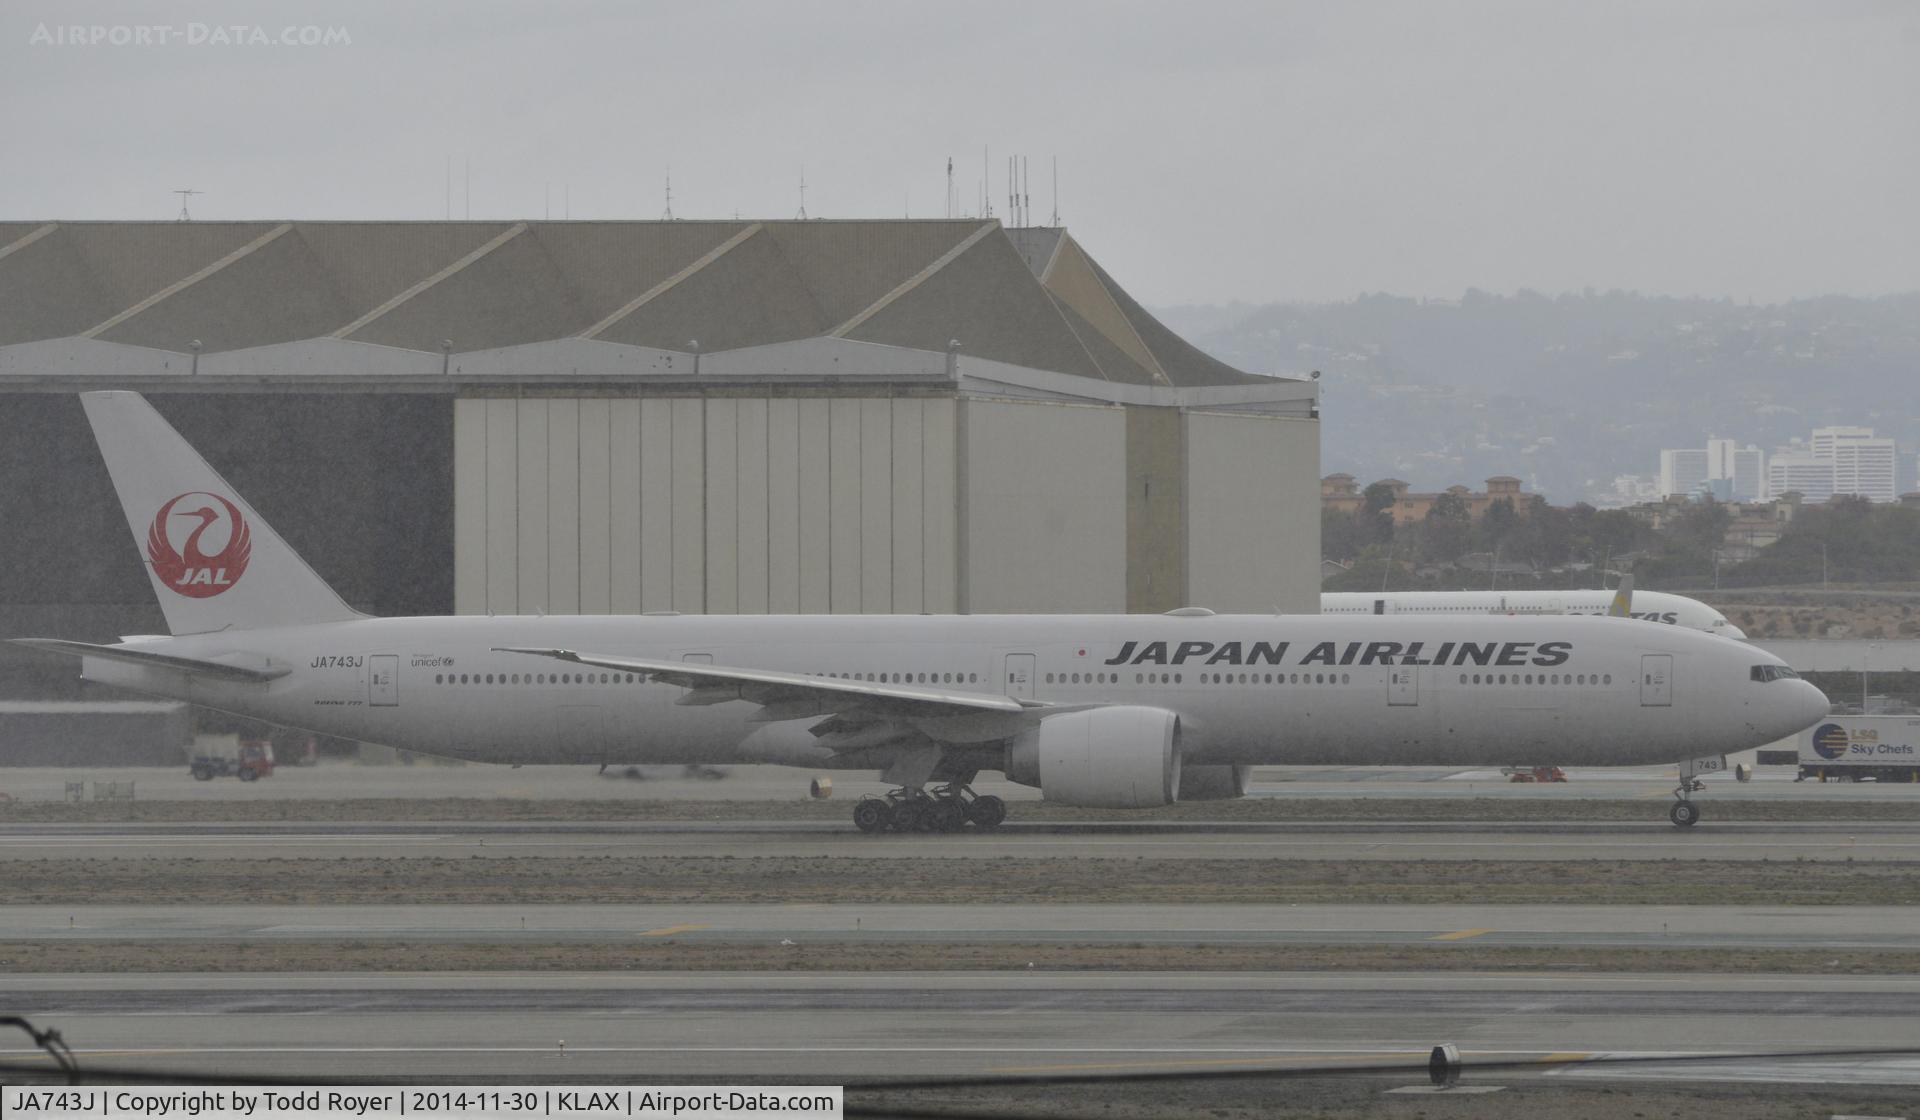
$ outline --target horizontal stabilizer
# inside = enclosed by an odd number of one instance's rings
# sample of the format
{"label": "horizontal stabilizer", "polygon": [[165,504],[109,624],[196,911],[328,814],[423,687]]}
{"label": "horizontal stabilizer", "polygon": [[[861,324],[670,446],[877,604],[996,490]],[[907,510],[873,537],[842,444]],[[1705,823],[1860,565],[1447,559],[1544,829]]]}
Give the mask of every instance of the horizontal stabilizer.
{"label": "horizontal stabilizer", "polygon": [[176,671],[207,678],[255,683],[264,683],[289,674],[289,667],[270,665],[262,657],[257,665],[185,657],[135,649],[123,646],[107,646],[57,639],[24,638],[10,640],[15,644],[65,655],[96,658]]}

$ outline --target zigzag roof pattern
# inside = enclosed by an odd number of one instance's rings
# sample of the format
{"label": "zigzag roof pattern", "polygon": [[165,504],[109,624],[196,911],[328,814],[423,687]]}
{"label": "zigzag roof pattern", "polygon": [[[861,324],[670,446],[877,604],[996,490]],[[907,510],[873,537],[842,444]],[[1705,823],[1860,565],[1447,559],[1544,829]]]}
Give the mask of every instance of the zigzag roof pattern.
{"label": "zigzag roof pattern", "polygon": [[207,356],[325,339],[430,354],[466,354],[571,338],[681,353],[716,353],[811,339],[834,339],[941,353],[957,342],[968,357],[1122,384],[1172,389],[1269,383],[1202,354],[1151,316],[1062,228],[1006,229],[993,219],[848,221],[0,222],[0,349],[71,339]]}

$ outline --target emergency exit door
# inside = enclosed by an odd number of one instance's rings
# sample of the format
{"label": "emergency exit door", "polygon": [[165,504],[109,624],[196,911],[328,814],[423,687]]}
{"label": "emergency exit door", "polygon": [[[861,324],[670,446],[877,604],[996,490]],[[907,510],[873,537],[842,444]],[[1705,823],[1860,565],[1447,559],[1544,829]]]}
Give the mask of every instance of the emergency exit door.
{"label": "emergency exit door", "polygon": [[398,685],[397,681],[398,655],[371,655],[368,659],[368,706],[398,706]]}
{"label": "emergency exit door", "polygon": [[1008,654],[1005,659],[1005,694],[1011,697],[1029,699],[1034,698],[1034,681],[1036,656],[1032,654]]}
{"label": "emergency exit door", "polygon": [[1389,668],[1389,692],[1388,701],[1390,706],[1416,706],[1419,701],[1418,667],[1411,665],[1396,665]]}
{"label": "emergency exit door", "polygon": [[1642,655],[1641,678],[1641,706],[1671,706],[1673,685],[1672,676],[1672,656],[1664,654]]}

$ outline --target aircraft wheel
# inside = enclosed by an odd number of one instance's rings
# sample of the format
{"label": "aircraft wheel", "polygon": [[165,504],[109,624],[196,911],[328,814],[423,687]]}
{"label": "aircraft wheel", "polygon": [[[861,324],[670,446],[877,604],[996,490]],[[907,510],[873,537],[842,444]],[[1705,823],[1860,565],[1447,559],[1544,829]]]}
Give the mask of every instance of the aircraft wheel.
{"label": "aircraft wheel", "polygon": [[853,819],[858,829],[864,833],[872,833],[884,831],[890,823],[891,812],[883,802],[871,799],[858,802],[853,811]]}
{"label": "aircraft wheel", "polygon": [[940,800],[933,805],[928,815],[933,830],[941,832],[958,832],[965,826],[968,817],[964,808],[955,800]]}
{"label": "aircraft wheel", "polygon": [[904,801],[892,806],[890,825],[895,831],[902,832],[920,831],[925,814],[922,806],[913,801]]}
{"label": "aircraft wheel", "polygon": [[984,795],[976,798],[967,809],[967,817],[980,829],[991,829],[1002,823],[1006,817],[1006,807],[1003,800],[993,795]]}
{"label": "aircraft wheel", "polygon": [[1687,828],[1695,825],[1701,816],[1699,807],[1690,801],[1676,801],[1670,809],[1670,819],[1674,825],[1683,828]]}

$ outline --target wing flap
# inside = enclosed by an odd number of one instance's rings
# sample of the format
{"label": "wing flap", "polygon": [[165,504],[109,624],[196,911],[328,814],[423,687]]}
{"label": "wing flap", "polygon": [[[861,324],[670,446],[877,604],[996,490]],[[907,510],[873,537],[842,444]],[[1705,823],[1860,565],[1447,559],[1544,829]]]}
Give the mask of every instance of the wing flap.
{"label": "wing flap", "polygon": [[704,704],[734,699],[754,700],[764,704],[777,699],[790,702],[806,697],[821,701],[823,713],[851,713],[856,707],[879,716],[928,718],[985,712],[1022,713],[1050,707],[1043,703],[990,694],[819,676],[773,670],[731,668],[703,663],[652,660],[547,648],[495,647],[497,652],[519,653],[642,675],[649,679],[693,690],[683,703]]}

